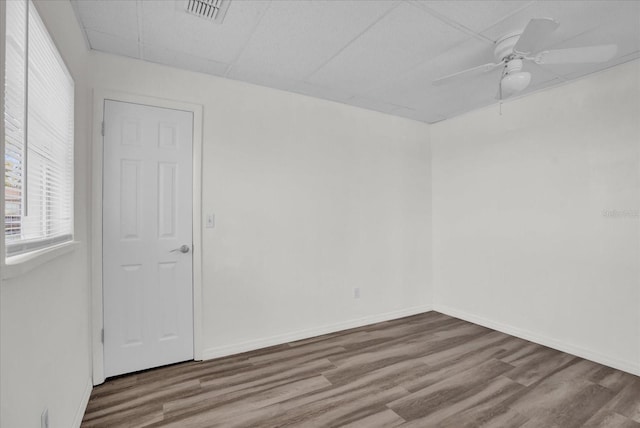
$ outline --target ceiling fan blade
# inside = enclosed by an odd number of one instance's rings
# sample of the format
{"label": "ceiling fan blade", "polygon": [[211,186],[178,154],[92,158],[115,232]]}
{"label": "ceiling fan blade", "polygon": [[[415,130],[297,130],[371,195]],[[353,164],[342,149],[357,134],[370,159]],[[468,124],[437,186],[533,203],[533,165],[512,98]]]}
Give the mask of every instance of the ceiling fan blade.
{"label": "ceiling fan blade", "polygon": [[490,63],[478,66],[445,76],[435,80],[431,83],[435,86],[441,85],[455,81],[473,77],[483,74],[503,65],[505,61],[498,63]]}
{"label": "ceiling fan blade", "polygon": [[550,36],[557,28],[560,24],[558,22],[550,18],[535,18],[530,20],[520,36],[513,49],[517,53],[524,55],[528,55],[537,51],[539,46],[543,46]]}
{"label": "ceiling fan blade", "polygon": [[559,64],[582,63],[600,63],[609,61],[616,55],[618,48],[614,43],[607,45],[598,45],[585,47],[561,49],[544,51],[535,56],[534,61],[538,64]]}

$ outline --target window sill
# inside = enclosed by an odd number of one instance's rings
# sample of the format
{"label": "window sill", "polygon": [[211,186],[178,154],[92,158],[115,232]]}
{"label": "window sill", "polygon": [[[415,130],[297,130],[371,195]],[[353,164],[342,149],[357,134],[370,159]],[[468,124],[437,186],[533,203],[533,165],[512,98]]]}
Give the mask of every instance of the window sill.
{"label": "window sill", "polygon": [[47,248],[30,252],[25,254],[18,255],[7,258],[2,270],[2,279],[8,279],[17,277],[22,275],[41,265],[73,251],[79,246],[79,241],[70,241]]}

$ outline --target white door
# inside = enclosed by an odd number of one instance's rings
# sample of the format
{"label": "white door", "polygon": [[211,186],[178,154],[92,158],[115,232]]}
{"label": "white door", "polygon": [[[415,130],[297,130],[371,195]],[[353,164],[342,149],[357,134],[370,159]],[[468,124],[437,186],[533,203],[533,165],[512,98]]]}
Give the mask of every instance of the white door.
{"label": "white door", "polygon": [[189,112],[107,100],[104,106],[103,245],[104,367],[106,377],[193,359],[192,236],[192,150],[193,114]]}

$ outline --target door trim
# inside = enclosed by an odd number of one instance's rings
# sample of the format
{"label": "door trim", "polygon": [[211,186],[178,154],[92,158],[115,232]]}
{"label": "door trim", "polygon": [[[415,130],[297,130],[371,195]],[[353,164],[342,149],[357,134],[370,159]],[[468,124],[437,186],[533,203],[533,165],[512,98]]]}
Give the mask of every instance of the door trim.
{"label": "door trim", "polygon": [[186,111],[193,113],[193,223],[193,306],[194,360],[203,360],[202,323],[202,206],[202,139],[203,107],[200,105],[103,89],[93,89],[92,166],[92,192],[91,201],[92,205],[91,246],[91,297],[93,385],[104,383],[104,347],[102,341],[103,317],[102,244],[103,156],[103,146],[102,125],[105,99]]}

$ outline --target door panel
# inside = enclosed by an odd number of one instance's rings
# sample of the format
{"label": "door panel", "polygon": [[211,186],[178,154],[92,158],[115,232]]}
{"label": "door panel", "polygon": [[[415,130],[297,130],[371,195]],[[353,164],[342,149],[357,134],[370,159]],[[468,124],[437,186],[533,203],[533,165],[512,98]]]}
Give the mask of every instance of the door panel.
{"label": "door panel", "polygon": [[[188,112],[107,100],[104,111],[105,133],[104,139],[103,248],[104,360],[105,376],[111,376],[187,360],[193,359],[192,246],[192,113]],[[188,247],[188,252],[175,251],[184,245]]]}
{"label": "door panel", "polygon": [[174,163],[168,163],[164,162],[159,164],[159,178],[158,182],[159,192],[159,208],[158,212],[159,220],[159,238],[170,238],[175,237],[175,214],[176,206],[175,202],[177,165]]}
{"label": "door panel", "polygon": [[139,226],[141,222],[141,214],[139,197],[140,193],[140,170],[141,162],[133,160],[121,159],[120,182],[121,195],[120,200],[120,233],[123,239],[140,239],[139,230]]}

